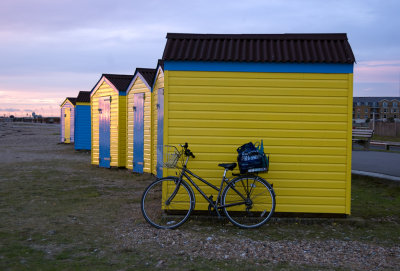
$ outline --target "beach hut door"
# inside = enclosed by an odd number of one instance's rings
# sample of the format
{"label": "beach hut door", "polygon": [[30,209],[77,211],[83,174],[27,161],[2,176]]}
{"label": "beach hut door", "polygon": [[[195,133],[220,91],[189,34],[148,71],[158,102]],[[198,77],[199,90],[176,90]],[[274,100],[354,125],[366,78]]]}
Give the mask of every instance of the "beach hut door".
{"label": "beach hut door", "polygon": [[103,97],[99,99],[99,157],[99,167],[110,168],[111,157],[110,156],[110,104],[111,100],[110,97]]}
{"label": "beach hut door", "polygon": [[65,134],[64,143],[70,143],[71,141],[71,132],[70,127],[71,109],[69,108],[65,108],[64,120],[65,125],[64,132]]}
{"label": "beach hut door", "polygon": [[133,163],[133,171],[139,173],[143,173],[144,159],[144,93],[135,93],[134,96],[134,133],[134,137],[133,144],[134,142]]}
{"label": "beach hut door", "polygon": [[157,177],[162,178],[163,176],[163,140],[164,108],[164,89],[159,89],[157,95],[158,95],[157,100],[158,101],[157,106]]}

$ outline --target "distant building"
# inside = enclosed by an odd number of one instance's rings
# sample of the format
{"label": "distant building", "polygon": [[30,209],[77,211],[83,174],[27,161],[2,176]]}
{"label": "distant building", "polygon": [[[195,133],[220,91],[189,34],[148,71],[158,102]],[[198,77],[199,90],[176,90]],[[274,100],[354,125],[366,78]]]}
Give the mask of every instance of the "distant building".
{"label": "distant building", "polygon": [[358,123],[363,123],[369,120],[373,120],[375,115],[375,121],[387,121],[392,119],[396,121],[400,121],[400,115],[399,111],[400,107],[400,97],[353,97],[353,122]]}

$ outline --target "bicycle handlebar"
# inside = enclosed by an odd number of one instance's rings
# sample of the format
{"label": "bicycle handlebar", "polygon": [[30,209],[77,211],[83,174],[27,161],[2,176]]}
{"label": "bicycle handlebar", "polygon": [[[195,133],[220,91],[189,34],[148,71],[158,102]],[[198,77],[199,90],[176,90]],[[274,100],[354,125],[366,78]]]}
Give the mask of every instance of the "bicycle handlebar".
{"label": "bicycle handlebar", "polygon": [[187,142],[183,145],[180,146],[183,148],[184,148],[184,152],[186,156],[192,156],[190,157],[195,158],[195,156],[188,148],[188,144]]}

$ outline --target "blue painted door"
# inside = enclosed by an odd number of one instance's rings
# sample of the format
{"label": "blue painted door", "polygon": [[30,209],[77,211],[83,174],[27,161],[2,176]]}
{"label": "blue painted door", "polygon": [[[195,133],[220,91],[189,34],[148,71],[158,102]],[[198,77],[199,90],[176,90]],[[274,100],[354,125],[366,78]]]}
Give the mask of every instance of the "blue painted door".
{"label": "blue painted door", "polygon": [[135,93],[134,96],[134,138],[133,142],[134,146],[133,155],[133,171],[139,173],[143,173],[144,159],[144,93]]}
{"label": "blue painted door", "polygon": [[110,168],[111,157],[110,156],[110,109],[111,97],[101,97],[99,100],[99,157],[99,167]]}
{"label": "blue painted door", "polygon": [[163,143],[164,113],[164,89],[159,89],[158,91],[158,95],[157,102],[158,100],[157,109],[157,167],[157,177],[162,178],[163,176]]}

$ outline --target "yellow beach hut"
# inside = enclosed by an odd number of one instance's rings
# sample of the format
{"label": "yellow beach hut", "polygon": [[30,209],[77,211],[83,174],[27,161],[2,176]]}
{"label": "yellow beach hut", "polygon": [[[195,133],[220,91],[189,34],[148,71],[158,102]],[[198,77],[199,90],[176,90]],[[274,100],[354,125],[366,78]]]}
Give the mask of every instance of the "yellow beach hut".
{"label": "yellow beach hut", "polygon": [[60,122],[61,126],[61,136],[60,141],[63,143],[73,143],[74,141],[75,123],[75,110],[76,98],[71,97],[67,97],[60,106],[61,108]]}
{"label": "yellow beach hut", "polygon": [[137,68],[133,78],[127,90],[127,148],[126,152],[127,156],[126,161],[126,167],[134,172],[141,173],[146,172],[151,174],[152,150],[152,135],[151,131],[152,127],[151,115],[151,107],[152,101],[151,88],[156,69]]}
{"label": "yellow beach hut", "polygon": [[103,74],[100,79],[91,92],[91,96],[90,100],[91,106],[91,124],[92,129],[91,152],[91,163],[103,167],[126,167],[126,91],[134,75]]}
{"label": "yellow beach hut", "polygon": [[164,115],[164,76],[163,61],[159,60],[157,65],[156,72],[152,86],[152,118],[151,116],[152,122],[152,167],[151,172],[159,178],[163,177],[163,137]]}
{"label": "yellow beach hut", "polygon": [[[350,214],[351,194],[351,174],[353,71],[355,59],[346,34],[167,34],[167,41],[163,55],[164,65],[164,110],[163,145],[175,145],[187,142],[196,156],[189,164],[189,168],[218,185],[223,171],[216,165],[220,162],[236,162],[236,148],[245,143],[263,140],[265,151],[270,154],[270,171],[259,175],[271,182],[276,193],[276,212],[288,212]],[[196,205],[196,209],[207,210],[208,203],[204,200]],[[164,169],[163,176],[173,174],[170,169]]]}

